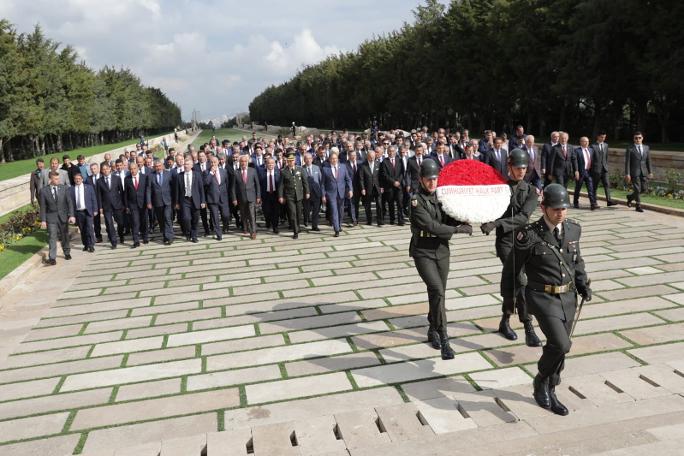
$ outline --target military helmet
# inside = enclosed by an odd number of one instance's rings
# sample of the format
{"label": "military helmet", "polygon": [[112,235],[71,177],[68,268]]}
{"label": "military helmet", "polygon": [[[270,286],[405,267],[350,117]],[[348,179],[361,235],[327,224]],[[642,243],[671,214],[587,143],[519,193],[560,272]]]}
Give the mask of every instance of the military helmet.
{"label": "military helmet", "polygon": [[519,148],[514,148],[510,153],[508,159],[509,164],[513,167],[518,168],[527,168],[529,163],[529,156],[528,152]]}
{"label": "military helmet", "polygon": [[555,209],[564,208],[570,208],[569,196],[566,188],[559,184],[554,183],[544,187],[542,204],[546,207]]}
{"label": "military helmet", "polygon": [[437,178],[439,174],[439,167],[434,160],[429,158],[425,158],[421,163],[420,172],[420,178],[428,178],[430,179]]}

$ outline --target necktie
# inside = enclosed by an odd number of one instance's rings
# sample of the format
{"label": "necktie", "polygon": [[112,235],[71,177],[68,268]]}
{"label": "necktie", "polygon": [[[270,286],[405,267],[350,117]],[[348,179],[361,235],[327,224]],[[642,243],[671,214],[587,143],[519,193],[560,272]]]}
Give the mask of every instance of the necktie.
{"label": "necktie", "polygon": [[369,165],[370,171],[372,175],[374,171],[374,162],[370,162]]}
{"label": "necktie", "polygon": [[422,156],[418,156],[417,163],[418,161],[418,166],[420,166],[422,162]]}
{"label": "necktie", "polygon": [[559,247],[561,246],[561,238],[560,231],[558,227],[555,227],[554,230],[554,237]]}
{"label": "necktie", "polygon": [[106,182],[109,190],[110,189],[111,191],[111,185],[110,178],[108,175],[106,178]]}
{"label": "necktie", "polygon": [[271,172],[270,175],[270,190],[271,192],[275,191],[274,176],[273,172]]}
{"label": "necktie", "polygon": [[354,175],[356,172],[356,163],[354,162],[352,162],[352,167]]}
{"label": "necktie", "polygon": [[244,169],[242,171],[242,179],[244,184],[248,183],[247,182],[247,171],[248,170]]}
{"label": "necktie", "polygon": [[337,179],[337,167],[333,167],[333,178],[336,179]]}
{"label": "necktie", "polygon": [[57,195],[56,188],[54,185],[52,188],[53,197],[56,202],[57,200]]}
{"label": "necktie", "polygon": [[138,178],[136,175],[134,178],[134,187],[137,192],[138,189]]}
{"label": "necktie", "polygon": [[530,158],[533,163],[535,159],[534,154],[534,149],[532,148],[530,148]]}
{"label": "necktie", "polygon": [[441,165],[444,166],[444,160],[443,155],[439,155],[439,160]]}
{"label": "necktie", "polygon": [[391,161],[390,159],[392,167],[394,167],[395,164],[394,159],[395,158],[391,158]]}
{"label": "necktie", "polygon": [[641,157],[643,158],[643,152],[642,147],[643,146],[639,145],[637,147]]}
{"label": "necktie", "polygon": [[588,170],[590,168],[591,160],[589,153],[588,154],[588,149],[584,148],[583,151],[585,159],[585,169],[587,169]]}
{"label": "necktie", "polygon": [[567,159],[567,152],[565,144],[564,146],[563,144],[562,149],[564,158]]}
{"label": "necktie", "polygon": [[161,185],[162,179],[162,175],[163,174],[159,173],[157,175],[157,182],[160,187]]}
{"label": "necktie", "polygon": [[190,175],[189,173],[185,173],[185,183],[186,187],[185,196],[187,197],[191,197],[192,194],[191,189],[191,184]]}

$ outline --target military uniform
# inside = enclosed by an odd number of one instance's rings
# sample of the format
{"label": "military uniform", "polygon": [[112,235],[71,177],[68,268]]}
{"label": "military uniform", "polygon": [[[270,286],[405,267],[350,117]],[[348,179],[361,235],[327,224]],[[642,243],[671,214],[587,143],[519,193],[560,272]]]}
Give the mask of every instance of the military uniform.
{"label": "military uniform", "polygon": [[[428,339],[435,349],[442,349],[442,359],[453,359],[453,352],[449,346],[446,325],[445,296],[446,286],[450,263],[450,254],[449,241],[455,232],[472,233],[470,225],[462,224],[448,216],[442,209],[435,193],[429,193],[422,186],[411,198],[410,217],[412,237],[409,248],[409,254],[413,259],[421,279],[426,283],[429,303],[428,320],[429,324]],[[433,161],[427,158],[422,164]]]}
{"label": "military uniform", "polygon": [[[505,302],[512,302],[515,289],[520,286],[520,271],[525,268],[527,279],[525,294],[528,310],[536,317],[540,327],[547,340],[538,364],[539,375],[535,379],[535,399],[537,399],[538,388],[546,385],[555,398],[554,387],[560,383],[560,375],[564,366],[565,356],[571,348],[570,333],[577,305],[577,293],[586,296],[590,292],[579,244],[581,228],[578,223],[569,219],[562,222],[558,236],[548,225],[544,216],[535,222],[526,226],[516,234],[514,249],[504,265],[501,286],[501,293]],[[552,403],[550,408],[559,415],[567,414],[567,409],[562,413],[555,410]],[[544,408],[549,408],[538,401]]]}
{"label": "military uniform", "polygon": [[299,227],[303,222],[303,199],[310,193],[309,190],[308,178],[305,170],[300,167],[291,168],[287,166],[281,170],[280,175],[281,176],[278,188],[278,198],[284,198],[288,217],[292,223],[293,227],[294,237],[297,238],[299,231]]}

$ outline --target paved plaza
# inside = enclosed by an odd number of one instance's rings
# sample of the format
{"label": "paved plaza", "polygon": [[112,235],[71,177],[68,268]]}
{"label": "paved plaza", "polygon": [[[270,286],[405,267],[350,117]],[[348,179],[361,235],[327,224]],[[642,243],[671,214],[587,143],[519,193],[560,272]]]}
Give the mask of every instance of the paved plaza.
{"label": "paved plaza", "polygon": [[582,249],[595,299],[584,307],[558,396],[572,411],[568,417],[557,417],[533,404],[531,383],[541,349],[526,347],[518,324],[519,341],[509,342],[496,333],[500,314],[499,284],[501,265],[494,253],[494,236],[454,237],[446,306],[455,360],[445,361],[425,342],[427,294],[408,254],[409,227],[365,226],[346,228],[338,239],[326,225],[320,233],[304,233],[294,242],[286,231],[279,236],[261,232],[256,241],[232,233],[219,242],[206,238],[195,244],[178,241],[168,248],[154,241],[138,250],[98,248],[96,254],[77,253],[70,263],[60,259],[56,268],[34,267],[2,301],[0,312],[0,446],[1,455],[195,455],[358,455],[497,454],[516,455],[599,454],[603,456],[683,453],[684,427],[684,219],[648,212],[640,215],[623,207],[595,211],[571,210],[570,216],[583,223]]}

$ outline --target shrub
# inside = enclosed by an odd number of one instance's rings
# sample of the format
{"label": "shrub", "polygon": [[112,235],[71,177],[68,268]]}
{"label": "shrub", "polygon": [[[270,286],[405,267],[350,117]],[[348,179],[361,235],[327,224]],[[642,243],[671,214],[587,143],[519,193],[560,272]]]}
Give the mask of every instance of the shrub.
{"label": "shrub", "polygon": [[0,253],[9,245],[19,240],[33,232],[40,227],[38,208],[29,208],[31,209],[17,211],[10,216],[9,219],[0,225]]}

